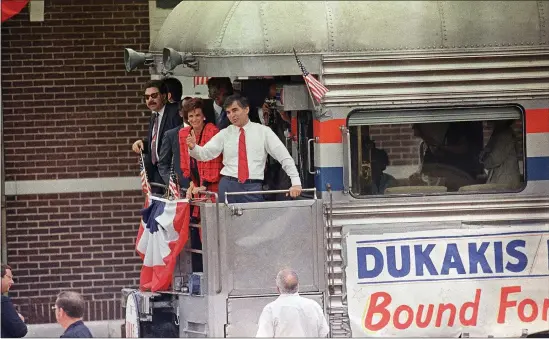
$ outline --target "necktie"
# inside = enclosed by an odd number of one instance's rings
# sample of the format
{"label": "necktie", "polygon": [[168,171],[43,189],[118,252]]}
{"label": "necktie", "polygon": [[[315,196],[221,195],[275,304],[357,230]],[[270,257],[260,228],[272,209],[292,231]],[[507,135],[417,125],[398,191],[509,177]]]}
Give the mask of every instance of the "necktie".
{"label": "necktie", "polygon": [[245,136],[245,132],[243,128],[240,128],[239,144],[238,151],[238,181],[243,184],[249,177],[248,163],[247,158],[246,145]]}
{"label": "necktie", "polygon": [[226,116],[226,111],[224,110],[222,110],[219,116],[219,118],[218,125],[222,123],[225,119],[227,115]]}
{"label": "necktie", "polygon": [[157,129],[158,117],[158,113],[154,111],[154,121],[152,134],[151,147],[151,156],[153,165],[157,163],[157,155],[156,151],[157,137]]}

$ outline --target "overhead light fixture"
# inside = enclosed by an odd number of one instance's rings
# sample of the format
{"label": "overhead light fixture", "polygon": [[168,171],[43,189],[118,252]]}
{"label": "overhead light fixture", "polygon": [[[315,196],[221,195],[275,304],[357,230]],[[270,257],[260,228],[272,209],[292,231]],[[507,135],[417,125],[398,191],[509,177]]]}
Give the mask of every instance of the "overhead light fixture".
{"label": "overhead light fixture", "polygon": [[136,52],[135,50],[128,48],[124,48],[124,60],[126,71],[129,72],[134,70],[138,67],[142,65],[152,65],[154,61],[152,54],[148,53]]}
{"label": "overhead light fixture", "polygon": [[172,72],[178,65],[182,65],[185,67],[193,68],[196,72],[198,69],[198,62],[192,54],[188,53],[182,53],[178,52],[172,48],[168,47],[163,49],[163,61],[164,67],[167,73]]}

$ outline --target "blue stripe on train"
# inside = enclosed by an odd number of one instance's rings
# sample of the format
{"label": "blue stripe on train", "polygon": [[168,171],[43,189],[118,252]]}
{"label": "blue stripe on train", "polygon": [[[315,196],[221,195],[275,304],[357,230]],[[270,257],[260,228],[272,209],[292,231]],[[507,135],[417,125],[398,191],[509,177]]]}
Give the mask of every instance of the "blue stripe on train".
{"label": "blue stripe on train", "polygon": [[317,172],[315,176],[315,186],[318,191],[327,191],[326,184],[330,183],[332,191],[343,191],[343,167],[317,167],[316,170]]}
{"label": "blue stripe on train", "polygon": [[[527,181],[534,180],[549,180],[549,156],[547,157],[528,157],[526,165],[527,175]],[[549,147],[549,145],[546,146]]]}
{"label": "blue stripe on train", "polygon": [[[343,167],[316,167],[317,173],[315,176],[315,185],[318,191],[327,191],[326,186],[327,182],[331,184],[332,190],[337,191],[343,191]],[[527,157],[527,180],[549,180],[549,156],[547,157]]]}

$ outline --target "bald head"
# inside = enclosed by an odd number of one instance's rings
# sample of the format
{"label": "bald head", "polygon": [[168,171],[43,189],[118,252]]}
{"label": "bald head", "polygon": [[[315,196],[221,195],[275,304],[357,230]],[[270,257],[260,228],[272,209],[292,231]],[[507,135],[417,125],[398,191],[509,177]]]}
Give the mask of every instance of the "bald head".
{"label": "bald head", "polygon": [[290,294],[297,293],[299,285],[297,273],[289,269],[285,269],[280,271],[277,275],[276,282],[278,288],[281,294]]}

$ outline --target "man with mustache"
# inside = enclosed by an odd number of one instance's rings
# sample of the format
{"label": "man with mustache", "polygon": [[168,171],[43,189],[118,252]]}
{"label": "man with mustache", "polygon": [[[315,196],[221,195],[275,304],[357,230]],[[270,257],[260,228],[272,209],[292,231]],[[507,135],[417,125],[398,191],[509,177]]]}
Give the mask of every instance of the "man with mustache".
{"label": "man with mustache", "polygon": [[[144,152],[144,163],[148,178],[151,183],[165,184],[158,169],[159,155],[161,149],[163,138],[165,132],[181,125],[182,121],[178,108],[178,104],[174,103],[168,103],[168,90],[166,85],[161,80],[151,80],[145,86],[144,98],[148,108],[153,112],[149,121],[148,138],[136,140],[132,146],[132,150],[137,153]],[[157,194],[163,194],[164,190],[159,187],[151,186],[151,192]]]}

